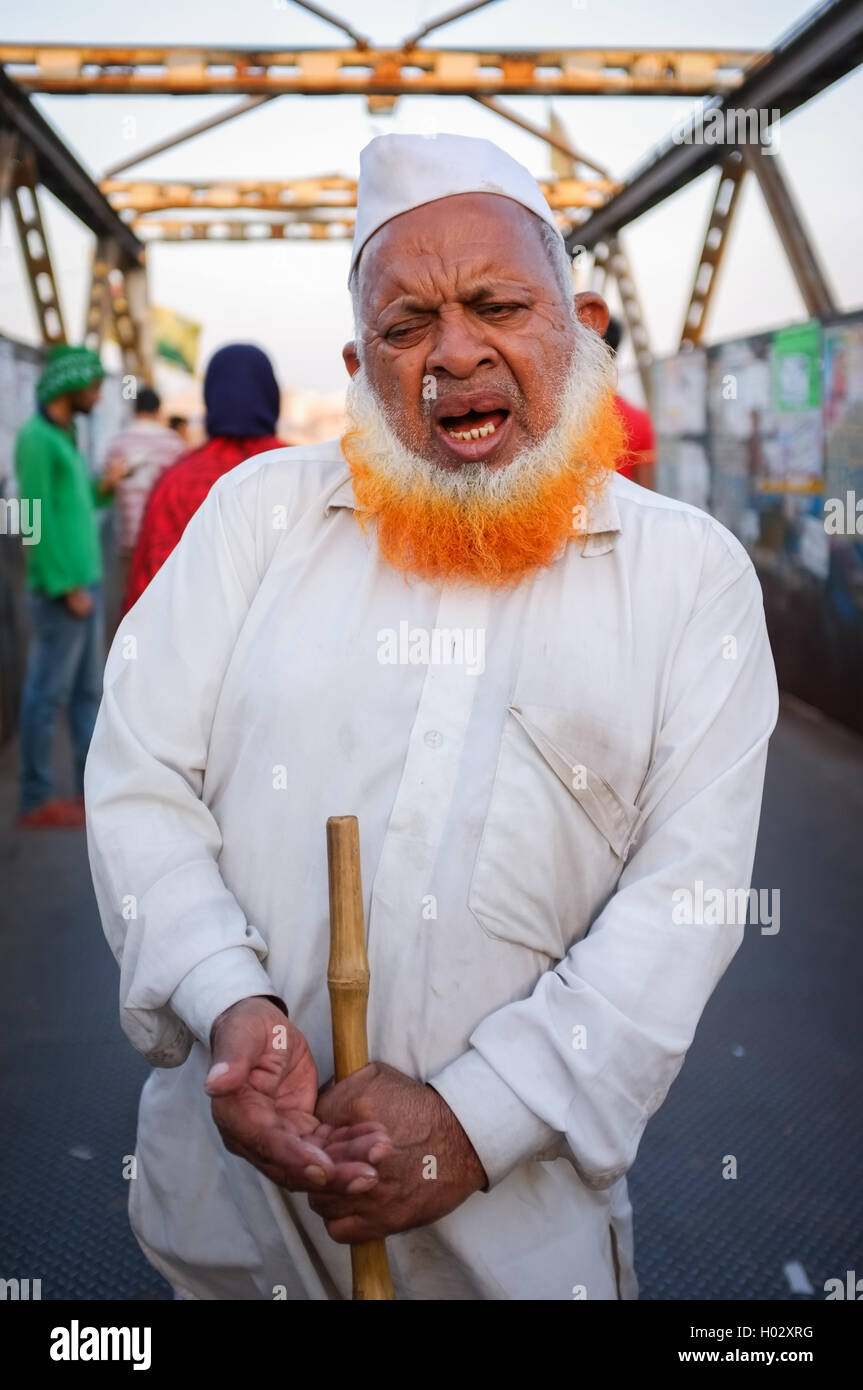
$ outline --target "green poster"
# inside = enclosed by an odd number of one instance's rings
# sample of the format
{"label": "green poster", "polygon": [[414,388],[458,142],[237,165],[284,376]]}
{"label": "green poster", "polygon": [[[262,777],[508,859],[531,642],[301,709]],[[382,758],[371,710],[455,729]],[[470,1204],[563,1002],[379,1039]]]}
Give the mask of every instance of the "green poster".
{"label": "green poster", "polygon": [[820,373],[821,326],[816,319],[806,323],[779,330],[773,336],[773,368],[772,379],[774,408],[781,412],[796,412],[819,409],[821,400]]}

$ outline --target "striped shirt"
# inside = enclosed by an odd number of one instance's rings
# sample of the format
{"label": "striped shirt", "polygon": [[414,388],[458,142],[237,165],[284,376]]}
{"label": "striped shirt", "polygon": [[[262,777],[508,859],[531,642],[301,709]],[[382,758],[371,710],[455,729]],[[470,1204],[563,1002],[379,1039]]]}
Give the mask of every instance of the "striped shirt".
{"label": "striped shirt", "polygon": [[148,496],[154,484],[168,466],[174,462],[185,446],[177,433],[156,420],[138,417],[112,440],[106,456],[106,465],[123,459],[131,471],[118,485],[116,491],[117,545],[121,554],[131,554],[135,546]]}

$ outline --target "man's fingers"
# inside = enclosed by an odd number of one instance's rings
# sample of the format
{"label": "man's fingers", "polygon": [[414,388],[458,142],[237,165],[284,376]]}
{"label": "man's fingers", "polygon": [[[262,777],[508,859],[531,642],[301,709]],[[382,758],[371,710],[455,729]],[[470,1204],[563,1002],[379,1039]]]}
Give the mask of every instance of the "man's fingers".
{"label": "man's fingers", "polygon": [[311,1186],[308,1182],[302,1187],[295,1183],[286,1172],[282,1165],[271,1163],[264,1158],[258,1153],[240,1144],[226,1142],[226,1146],[230,1152],[243,1159],[256,1168],[277,1185],[292,1191],[304,1191],[311,1192],[318,1189]]}
{"label": "man's fingers", "polygon": [[227,1148],[253,1165],[279,1185],[293,1191],[317,1192],[326,1189],[336,1175],[336,1166],[323,1150],[293,1135],[270,1132],[265,1136],[256,1135],[253,1143],[223,1130],[222,1136]]}
{"label": "man's fingers", "polygon": [[376,1063],[370,1063],[337,1083],[330,1081],[319,1090],[315,1112],[320,1120],[337,1126],[349,1123],[356,1117],[355,1112],[356,1105],[362,1105],[365,1091],[378,1074],[380,1066]]}
{"label": "man's fingers", "polygon": [[253,1147],[266,1161],[282,1168],[297,1182],[304,1180],[304,1186],[311,1190],[326,1186],[335,1175],[336,1165],[324,1149],[315,1143],[313,1135],[301,1136],[283,1124],[278,1124],[256,1137]]}
{"label": "man's fingers", "polygon": [[336,1127],[322,1124],[321,1129],[326,1130],[332,1139],[337,1142],[347,1139],[358,1138],[366,1134],[377,1133],[387,1136],[387,1132],[384,1125],[377,1121],[371,1120],[355,1124]]}
{"label": "man's fingers", "polygon": [[387,1233],[379,1228],[371,1225],[361,1217],[349,1216],[326,1222],[327,1231],[331,1239],[337,1243],[350,1244],[358,1244],[371,1240],[385,1238]]}
{"label": "man's fingers", "polygon": [[308,1190],[311,1194],[349,1200],[351,1196],[372,1191],[379,1183],[379,1175],[375,1167],[363,1161],[342,1161],[335,1164],[332,1170],[328,1172],[326,1182],[322,1183],[304,1170],[304,1179],[303,1190]]}
{"label": "man's fingers", "polygon": [[288,1111],[280,1115],[265,1097],[248,1093],[240,1096],[214,1097],[212,1105],[213,1117],[226,1147],[247,1157],[251,1154],[261,1161],[301,1171],[312,1164],[320,1167],[327,1176],[336,1170],[334,1162],[327,1154],[324,1145],[318,1142],[317,1132],[320,1127],[311,1115],[301,1111]]}
{"label": "man's fingers", "polygon": [[379,1181],[377,1173],[364,1164],[340,1164],[329,1170],[314,1157],[303,1156],[296,1161],[287,1163],[265,1157],[260,1152],[237,1145],[231,1150],[252,1164],[278,1185],[292,1192],[306,1192],[310,1198],[327,1193],[348,1197],[373,1190]]}
{"label": "man's fingers", "polygon": [[252,1064],[239,1059],[231,1061],[222,1060],[214,1063],[209,1070],[205,1082],[205,1090],[210,1097],[216,1098],[228,1095],[237,1090],[247,1080]]}
{"label": "man's fingers", "polygon": [[[280,1020],[278,1028],[289,1031],[294,1044],[299,1040],[305,1049],[305,1041],[269,999],[254,996],[239,1001],[219,1015],[211,1029],[212,1064],[205,1081],[205,1089],[212,1098],[226,1096],[238,1090],[255,1074],[252,1080],[257,1089],[274,1090],[287,1068],[288,1050],[275,1050],[273,1038],[273,1020]],[[308,1097],[308,1109],[314,1104],[315,1090]],[[314,1067],[309,1054],[310,1079],[314,1079]],[[296,1061],[296,1047],[290,1055]]]}
{"label": "man's fingers", "polygon": [[378,1164],[392,1153],[393,1144],[386,1132],[378,1126],[373,1126],[367,1133],[343,1139],[337,1137],[340,1131],[336,1131],[325,1143],[326,1154],[337,1164],[356,1162],[372,1164]]}
{"label": "man's fingers", "polygon": [[261,1039],[254,1029],[244,1025],[242,1020],[229,1020],[217,1030],[212,1053],[212,1064],[205,1080],[205,1091],[213,1098],[225,1096],[239,1089],[248,1079],[250,1073],[259,1061],[261,1052]]}
{"label": "man's fingers", "polygon": [[340,1191],[329,1185],[319,1191],[310,1193],[309,1202],[311,1209],[327,1223],[348,1218],[357,1218],[371,1220],[379,1203],[374,1187],[365,1189],[370,1195],[370,1201],[363,1200],[365,1195],[359,1183],[350,1183],[347,1188]]}
{"label": "man's fingers", "polygon": [[335,1160],[323,1146],[316,1143],[314,1132],[306,1135],[298,1134],[280,1121],[269,1127],[252,1130],[223,1124],[220,1129],[224,1143],[230,1151],[247,1160],[278,1184],[292,1191],[304,1191],[312,1194],[323,1191],[343,1194],[370,1191],[378,1182],[377,1170],[365,1160]]}

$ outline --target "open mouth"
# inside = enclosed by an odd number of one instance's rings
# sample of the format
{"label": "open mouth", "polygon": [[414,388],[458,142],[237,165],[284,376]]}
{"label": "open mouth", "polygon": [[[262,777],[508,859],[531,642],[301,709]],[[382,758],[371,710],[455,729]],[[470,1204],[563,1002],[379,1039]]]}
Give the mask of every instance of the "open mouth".
{"label": "open mouth", "polygon": [[453,439],[462,441],[483,438],[493,435],[508,417],[508,412],[501,409],[482,412],[471,409],[461,415],[443,416],[440,422],[442,427]]}
{"label": "open mouth", "polygon": [[476,461],[483,460],[495,453],[508,435],[512,424],[512,416],[505,397],[498,392],[478,391],[471,393],[464,393],[437,401],[433,414],[435,430],[446,454],[460,461]]}

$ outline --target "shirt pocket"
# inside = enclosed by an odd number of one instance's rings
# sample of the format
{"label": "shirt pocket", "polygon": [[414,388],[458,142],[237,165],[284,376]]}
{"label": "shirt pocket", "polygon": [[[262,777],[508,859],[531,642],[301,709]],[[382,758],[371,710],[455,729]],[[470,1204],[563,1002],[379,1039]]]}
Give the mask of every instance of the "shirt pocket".
{"label": "shirt pocket", "polygon": [[490,801],[469,890],[468,907],[481,928],[492,938],[540,952],[556,961],[562,959],[575,941],[581,938],[613,892],[632,846],[640,811],[613,786],[606,771],[622,755],[597,733],[597,724],[558,707],[519,704],[508,706]]}

